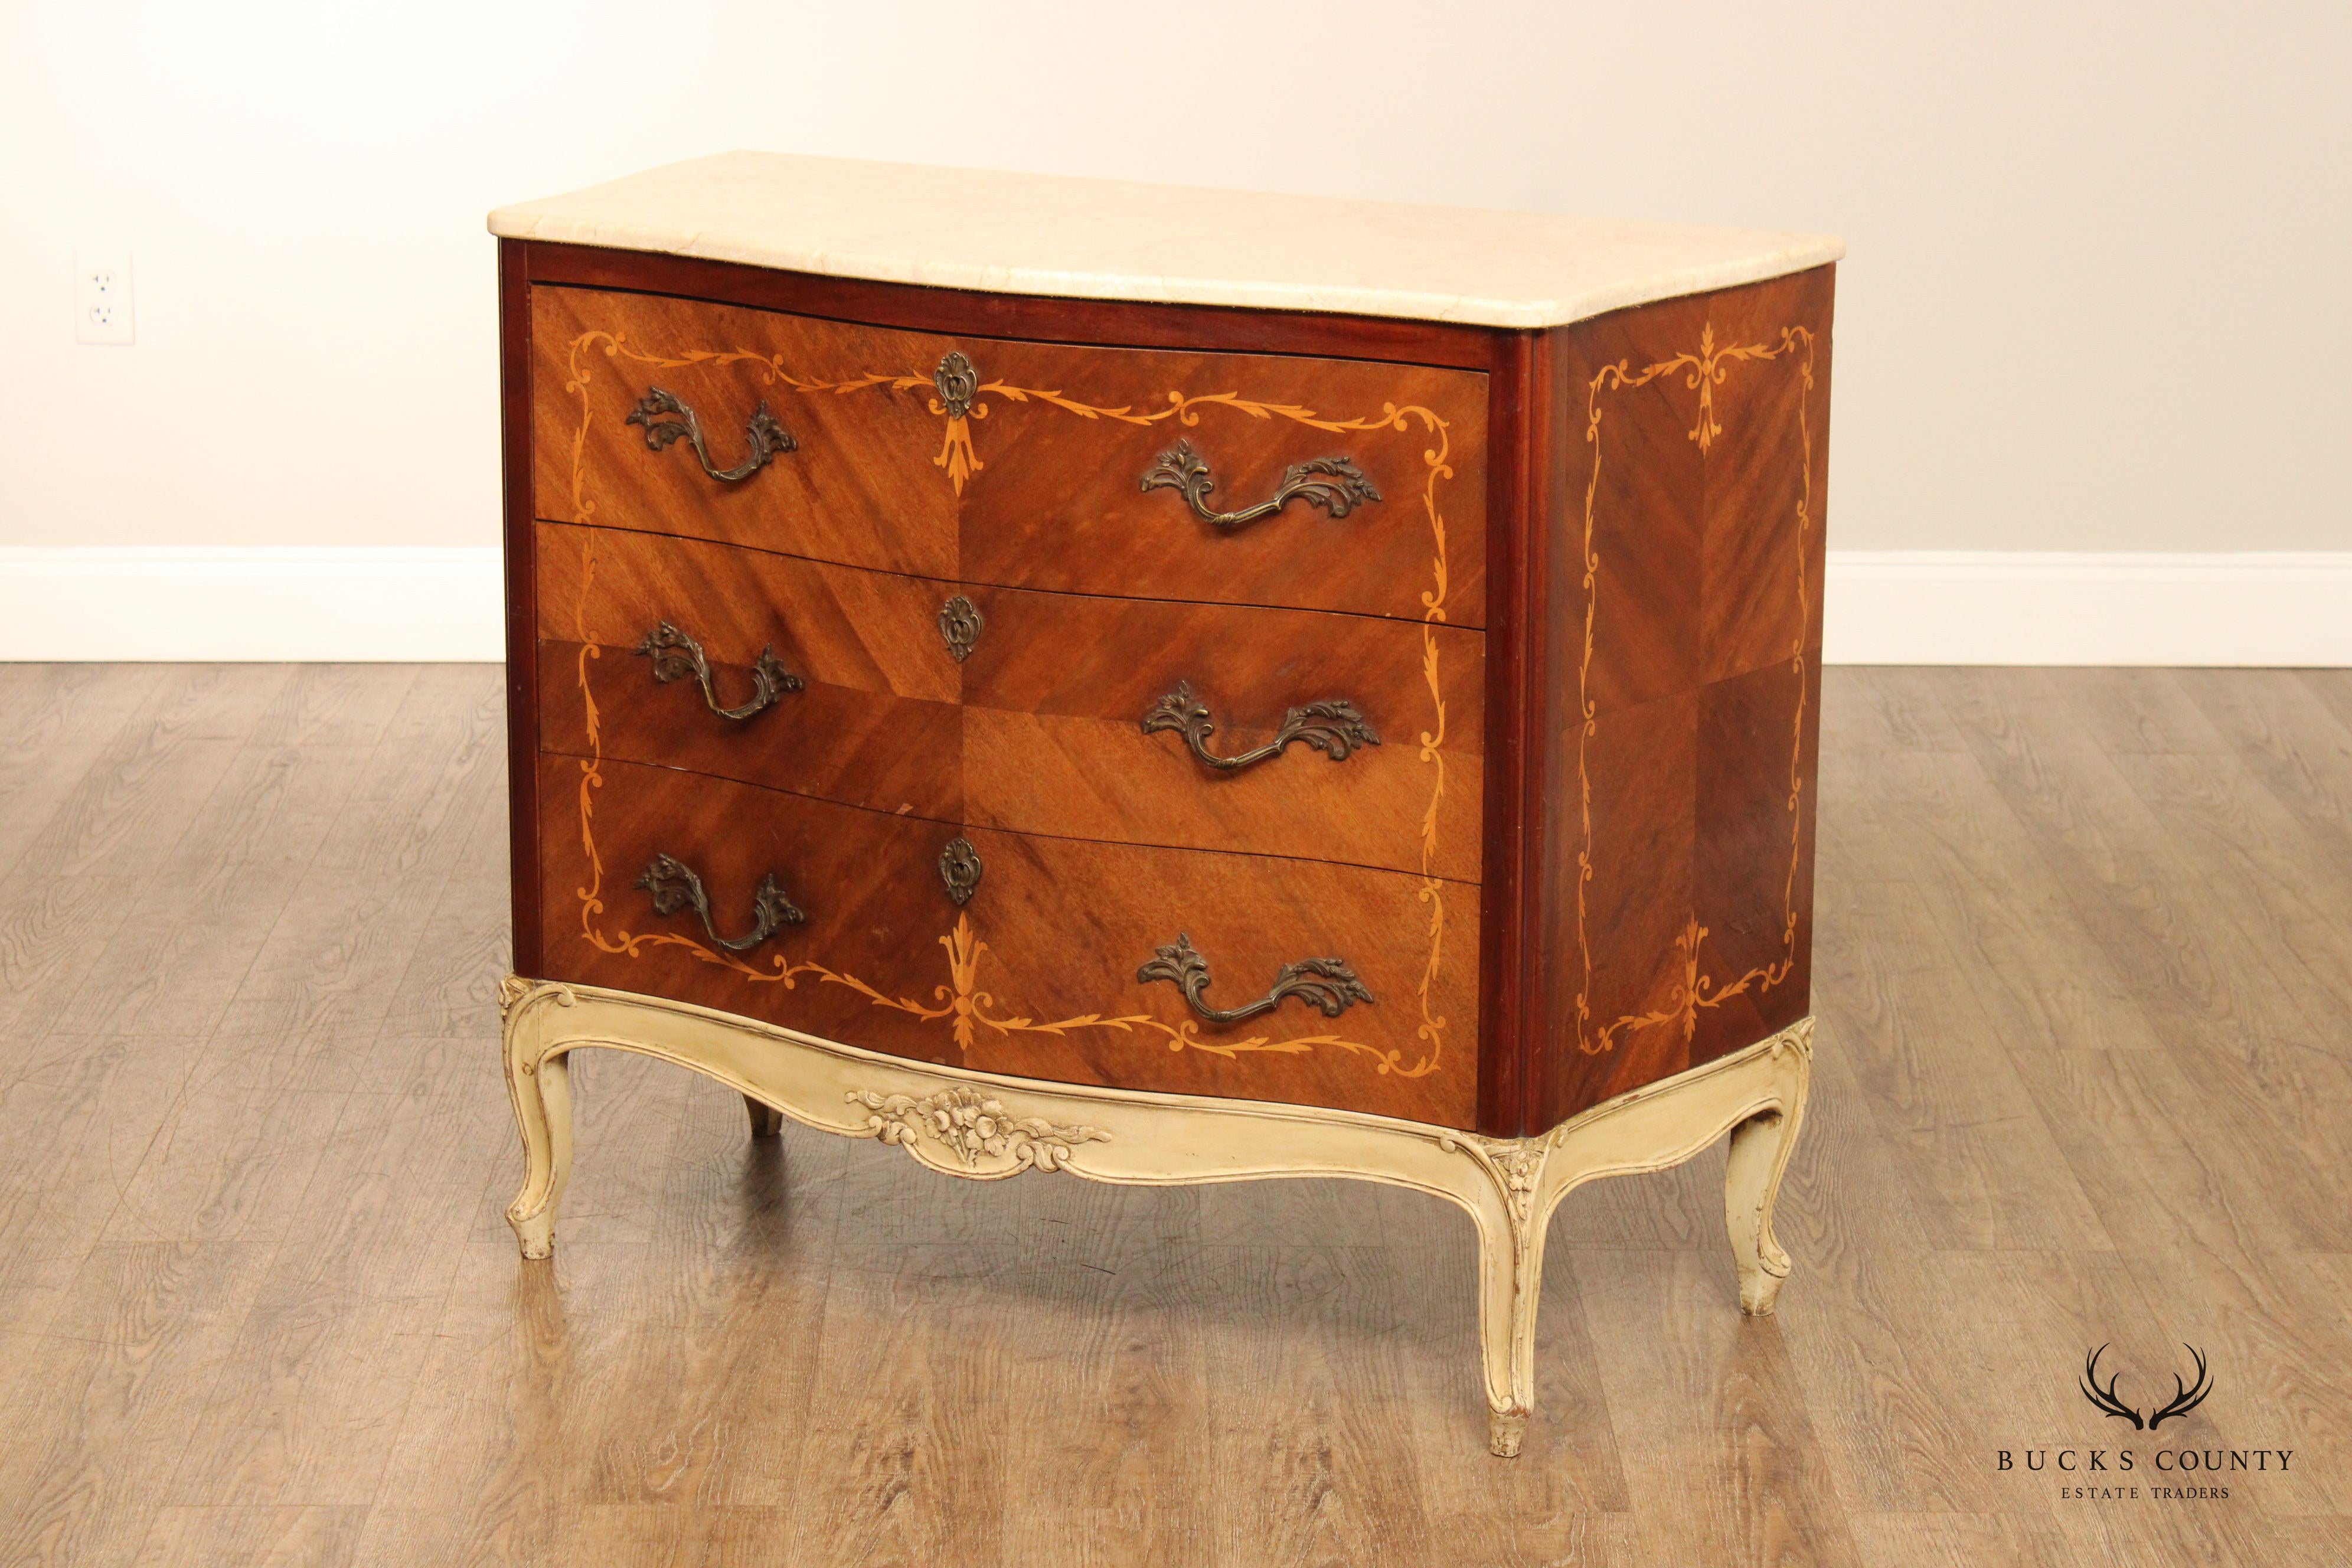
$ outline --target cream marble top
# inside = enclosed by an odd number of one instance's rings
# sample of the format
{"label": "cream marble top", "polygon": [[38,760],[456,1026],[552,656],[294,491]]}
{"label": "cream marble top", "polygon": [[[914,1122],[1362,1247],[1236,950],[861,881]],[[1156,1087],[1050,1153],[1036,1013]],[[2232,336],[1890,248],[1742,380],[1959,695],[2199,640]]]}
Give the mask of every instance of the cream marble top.
{"label": "cream marble top", "polygon": [[659,252],[857,279],[1056,297],[1304,310],[1514,328],[1560,325],[1633,304],[1778,277],[1840,258],[1844,246],[1832,237],[1428,205],[1362,202],[738,151],[673,164],[563,195],[502,207],[489,216],[491,232],[505,237]]}

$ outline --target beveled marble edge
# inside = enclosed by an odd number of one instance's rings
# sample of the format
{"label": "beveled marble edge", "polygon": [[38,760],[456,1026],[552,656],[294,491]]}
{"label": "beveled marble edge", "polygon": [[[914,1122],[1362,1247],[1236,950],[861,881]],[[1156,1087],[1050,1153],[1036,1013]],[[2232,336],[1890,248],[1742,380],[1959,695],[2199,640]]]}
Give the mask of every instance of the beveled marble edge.
{"label": "beveled marble edge", "polygon": [[490,232],[507,237],[647,251],[878,281],[1065,298],[1322,311],[1517,329],[1562,325],[1627,306],[1787,275],[1841,258],[1845,247],[1834,237],[1240,192],[740,151],[673,164],[570,194],[502,207],[489,215]]}

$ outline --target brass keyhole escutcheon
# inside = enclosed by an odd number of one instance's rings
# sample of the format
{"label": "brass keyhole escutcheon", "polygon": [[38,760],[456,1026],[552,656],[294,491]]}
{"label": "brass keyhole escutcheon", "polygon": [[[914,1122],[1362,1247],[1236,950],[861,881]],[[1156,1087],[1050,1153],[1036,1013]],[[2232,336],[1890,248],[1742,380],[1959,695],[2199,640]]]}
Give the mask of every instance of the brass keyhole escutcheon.
{"label": "brass keyhole escutcheon", "polygon": [[984,617],[969,598],[959,595],[945,601],[938,614],[937,624],[950,656],[960,664],[968,658],[985,627]]}
{"label": "brass keyhole escutcheon", "polygon": [[939,858],[938,868],[952,902],[961,908],[970,900],[981,881],[984,868],[976,849],[966,838],[960,836],[947,843]]}

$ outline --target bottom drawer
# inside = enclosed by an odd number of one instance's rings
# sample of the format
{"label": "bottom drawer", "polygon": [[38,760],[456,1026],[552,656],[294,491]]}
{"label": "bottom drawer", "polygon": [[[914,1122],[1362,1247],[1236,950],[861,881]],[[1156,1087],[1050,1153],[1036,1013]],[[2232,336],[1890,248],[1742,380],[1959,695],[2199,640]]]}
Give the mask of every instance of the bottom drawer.
{"label": "bottom drawer", "polygon": [[[989,830],[850,807],[674,770],[541,756],[544,975],[717,1007],[893,1055],[1048,1080],[1317,1104],[1468,1127],[1476,1106],[1476,889],[1404,874],[1273,858],[1132,847]],[[941,855],[959,837],[971,846],[979,874],[961,905],[952,898]],[[1349,990],[1342,976],[1285,967],[1317,959],[1341,959],[1364,993],[1330,1017],[1312,1003]],[[1276,1005],[1227,1024],[1203,1017],[1179,985],[1189,979],[1202,1007],[1239,1010],[1280,990]],[[1146,965],[1173,978],[1140,979]]]}

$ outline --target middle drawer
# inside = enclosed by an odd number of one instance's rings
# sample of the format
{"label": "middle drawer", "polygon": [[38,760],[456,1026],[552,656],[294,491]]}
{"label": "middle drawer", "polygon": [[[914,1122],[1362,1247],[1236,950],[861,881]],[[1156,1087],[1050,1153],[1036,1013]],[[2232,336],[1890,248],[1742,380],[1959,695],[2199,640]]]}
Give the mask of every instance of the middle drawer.
{"label": "middle drawer", "polygon": [[822,563],[731,546],[617,530],[541,523],[536,536],[541,749],[686,769],[859,806],[1035,834],[1356,864],[1474,882],[1478,879],[1484,637],[1476,631],[1379,617],[994,588]]}

